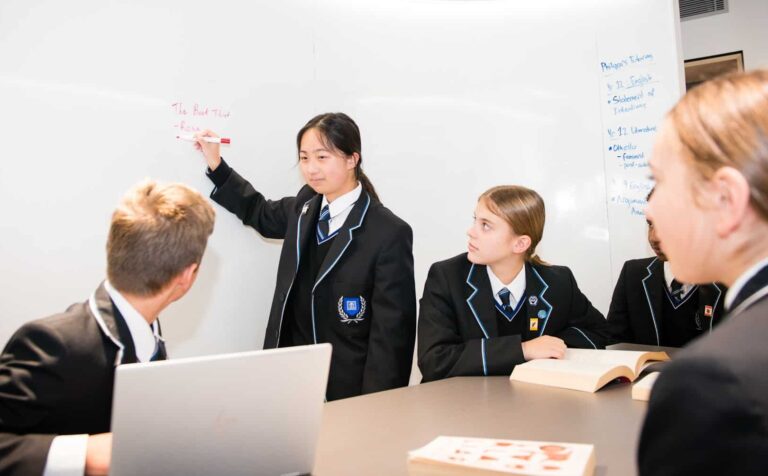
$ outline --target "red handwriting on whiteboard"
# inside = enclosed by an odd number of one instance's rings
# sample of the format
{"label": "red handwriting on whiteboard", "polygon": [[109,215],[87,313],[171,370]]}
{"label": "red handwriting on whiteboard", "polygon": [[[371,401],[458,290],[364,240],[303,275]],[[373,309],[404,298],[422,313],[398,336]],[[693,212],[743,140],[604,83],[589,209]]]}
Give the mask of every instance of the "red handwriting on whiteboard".
{"label": "red handwriting on whiteboard", "polygon": [[201,130],[201,128],[197,126],[191,124],[183,120],[173,125],[173,127],[178,129],[179,131],[184,132],[196,132]]}
{"label": "red handwriting on whiteboard", "polygon": [[174,124],[173,127],[177,129],[181,132],[196,132],[202,130],[203,128],[189,122],[189,118],[203,118],[224,119],[229,118],[231,112],[223,107],[215,105],[211,106],[193,102],[191,106],[180,101],[176,101],[171,104],[171,108],[174,114],[185,118]]}
{"label": "red handwriting on whiteboard", "polygon": [[194,102],[191,107],[180,101],[178,101],[171,104],[171,108],[176,115],[182,116],[186,116],[190,115],[198,117],[204,117],[227,118],[230,116],[231,112],[223,107],[215,105],[211,106]]}

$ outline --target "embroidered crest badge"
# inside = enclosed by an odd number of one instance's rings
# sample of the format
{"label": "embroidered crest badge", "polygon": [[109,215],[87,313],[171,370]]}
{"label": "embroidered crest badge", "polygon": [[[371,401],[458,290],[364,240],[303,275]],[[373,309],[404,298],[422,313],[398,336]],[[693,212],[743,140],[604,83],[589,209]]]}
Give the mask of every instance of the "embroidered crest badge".
{"label": "embroidered crest badge", "polygon": [[366,311],[366,300],[361,296],[355,296],[349,297],[341,296],[338,301],[338,312],[341,322],[349,324],[354,322],[359,323],[364,319]]}

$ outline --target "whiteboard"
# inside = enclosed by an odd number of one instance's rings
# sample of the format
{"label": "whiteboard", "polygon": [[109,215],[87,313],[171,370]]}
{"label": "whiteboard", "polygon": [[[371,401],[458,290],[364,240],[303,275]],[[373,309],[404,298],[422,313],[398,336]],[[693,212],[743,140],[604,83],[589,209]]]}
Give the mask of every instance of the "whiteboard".
{"label": "whiteboard", "polygon": [[[477,196],[492,185],[520,183],[540,191],[547,205],[547,222],[539,253],[548,262],[571,266],[583,291],[603,313],[607,310],[613,286],[623,260],[649,255],[642,212],[648,184],[642,159],[631,169],[614,153],[610,131],[654,126],[683,91],[676,1],[672,0],[513,1],[285,0],[279,2],[203,1],[14,1],[0,3],[0,124],[6,135],[0,187],[0,314],[0,340],[4,341],[25,321],[59,312],[73,302],[85,300],[104,277],[106,236],[111,212],[126,189],[144,177],[188,183],[207,195],[212,189],[199,154],[175,135],[208,127],[234,139],[224,153],[226,160],[269,198],[294,194],[302,184],[296,162],[295,133],[311,116],[324,111],[345,111],[359,123],[363,137],[363,164],[386,206],[412,225],[418,297],[430,264],[462,252]],[[161,316],[171,355],[186,356],[261,348],[274,285],[281,242],[263,239],[217,205],[217,223],[195,287]],[[618,113],[608,103],[616,92],[607,86],[625,75],[652,75],[653,83],[642,85],[645,106]],[[649,55],[654,59],[620,71],[605,71],[600,64]],[[652,131],[633,138],[635,150],[649,155]]]}

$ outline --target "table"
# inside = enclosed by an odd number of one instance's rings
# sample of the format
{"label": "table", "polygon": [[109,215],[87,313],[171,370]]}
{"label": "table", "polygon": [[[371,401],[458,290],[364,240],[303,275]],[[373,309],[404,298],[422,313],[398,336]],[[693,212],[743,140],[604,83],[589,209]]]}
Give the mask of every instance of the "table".
{"label": "table", "polygon": [[481,437],[590,443],[595,445],[597,462],[596,475],[630,476],[636,474],[635,451],[647,403],[631,400],[631,385],[626,383],[611,384],[595,394],[510,381],[507,377],[458,377],[329,403],[325,406],[313,476],[407,475],[407,451],[425,445],[438,435]]}

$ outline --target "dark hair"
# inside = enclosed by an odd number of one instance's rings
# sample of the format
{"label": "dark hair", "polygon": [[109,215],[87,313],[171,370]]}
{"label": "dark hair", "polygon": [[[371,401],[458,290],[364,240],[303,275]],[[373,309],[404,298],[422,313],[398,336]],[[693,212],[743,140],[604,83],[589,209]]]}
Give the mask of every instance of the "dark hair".
{"label": "dark hair", "polygon": [[337,150],[350,157],[356,152],[359,156],[355,170],[355,177],[361,183],[363,190],[369,194],[375,201],[380,201],[374,187],[362,169],[361,136],[357,124],[347,115],[343,113],[326,113],[315,116],[306,123],[297,134],[297,149],[301,149],[301,141],[304,134],[311,129],[315,129],[320,132],[321,138],[327,147]]}
{"label": "dark hair", "polygon": [[653,186],[647,195],[646,200],[646,201],[650,201],[651,198],[655,190],[655,185],[654,188]]}

